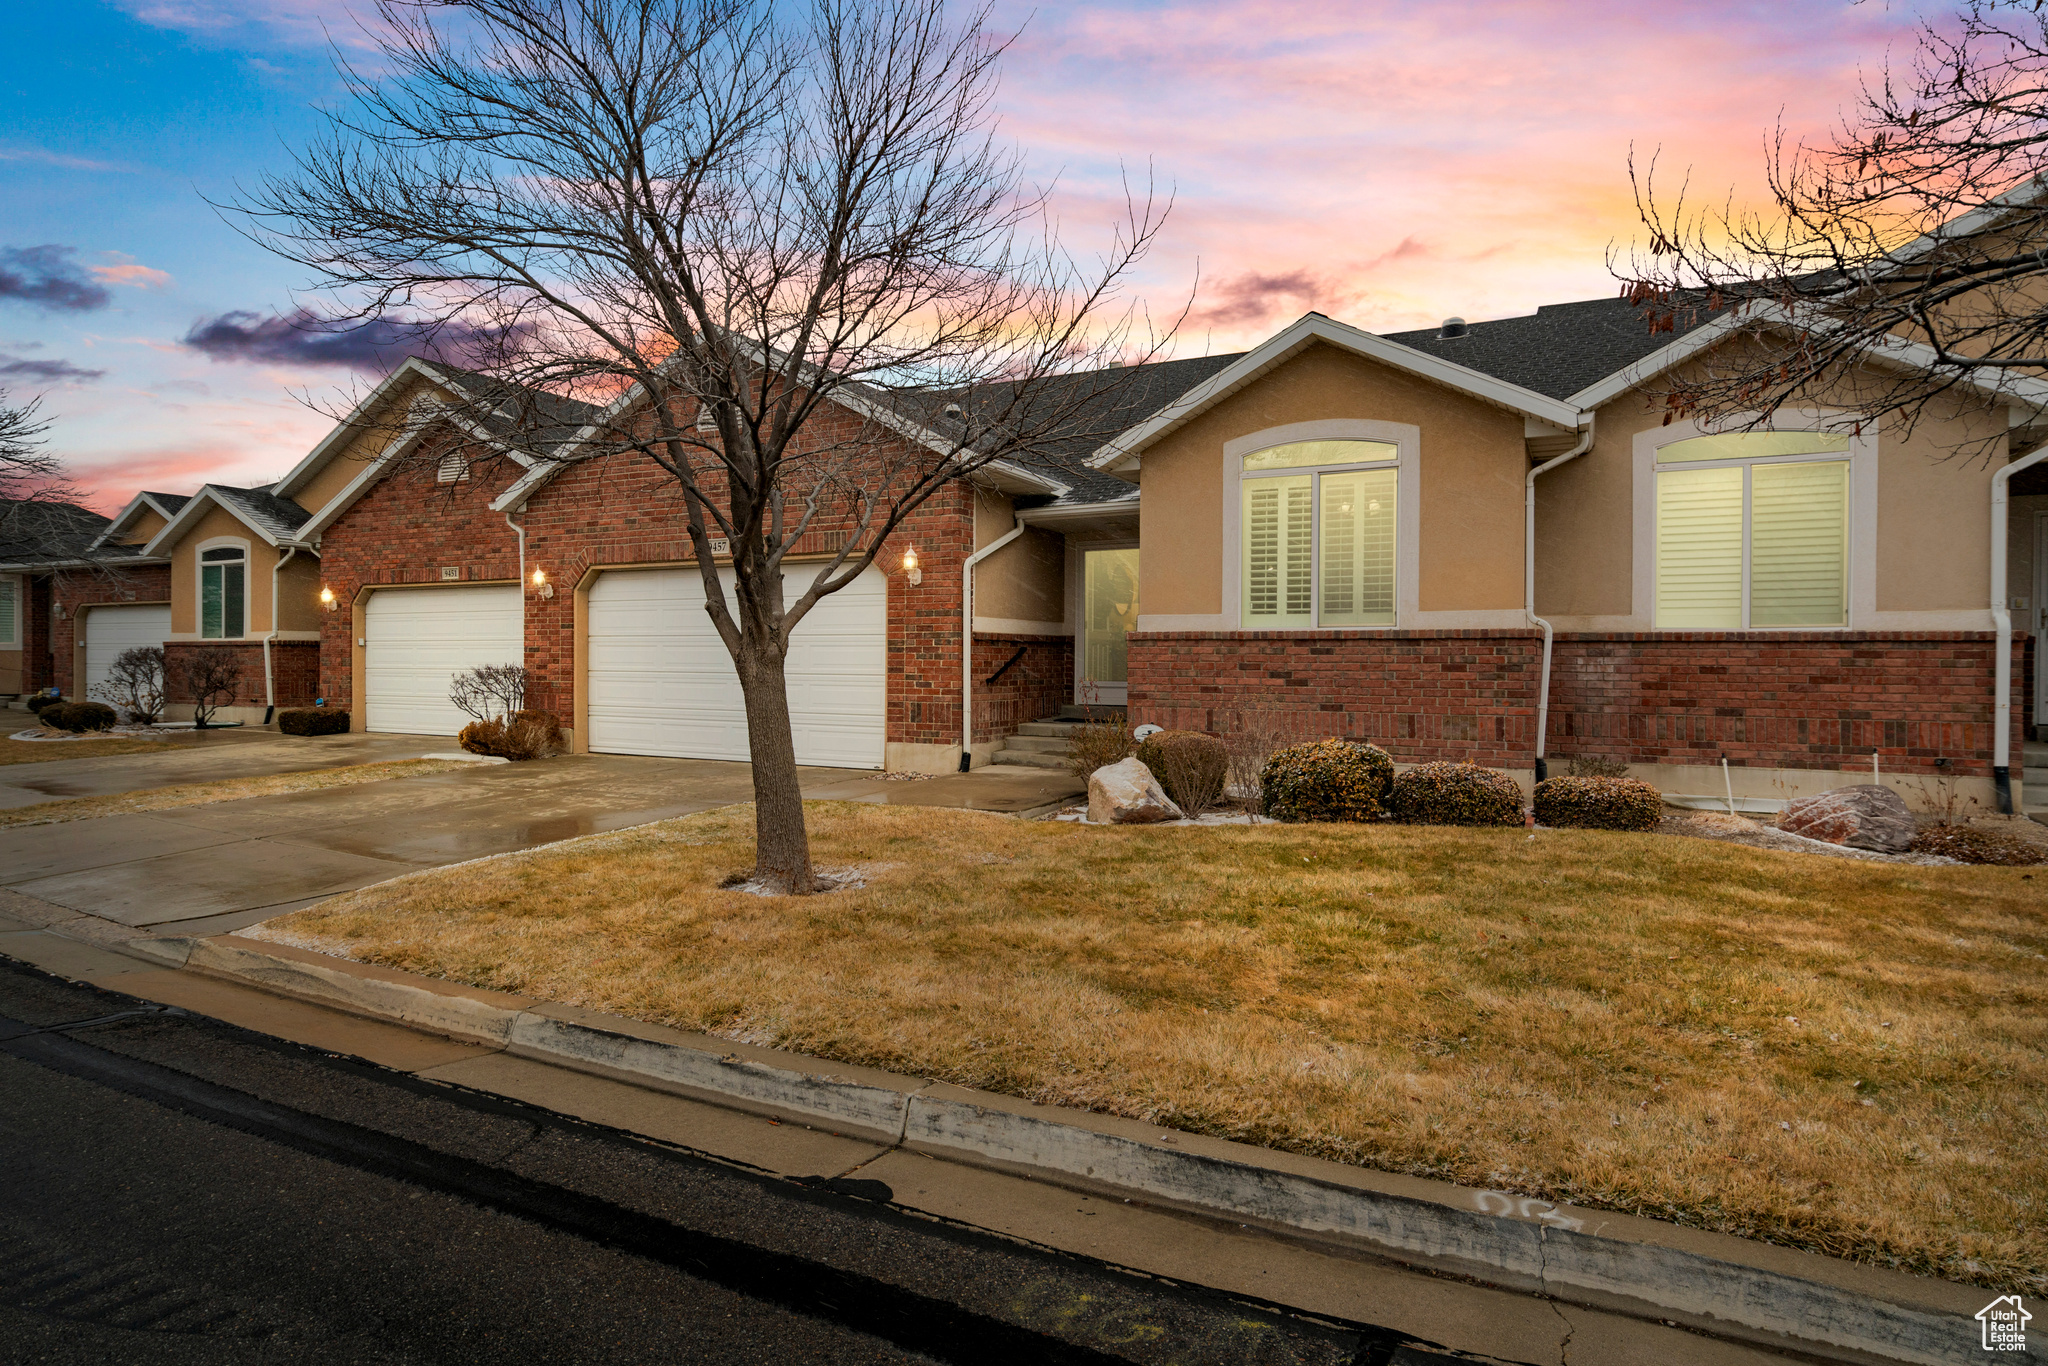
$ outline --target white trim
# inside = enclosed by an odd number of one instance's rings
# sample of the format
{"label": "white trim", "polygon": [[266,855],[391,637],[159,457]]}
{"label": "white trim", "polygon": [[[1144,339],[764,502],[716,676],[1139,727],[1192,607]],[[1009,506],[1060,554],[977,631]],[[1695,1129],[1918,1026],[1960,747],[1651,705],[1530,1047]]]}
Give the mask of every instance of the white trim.
{"label": "white trim", "polygon": [[[1218,542],[1222,549],[1221,600],[1216,626],[1185,629],[1305,631],[1323,629],[1369,632],[1417,628],[1419,614],[1420,428],[1414,425],[1366,419],[1329,419],[1276,426],[1226,441],[1221,454],[1222,520]],[[1242,628],[1242,485],[1244,458],[1261,450],[1298,441],[1358,440],[1390,443],[1396,446],[1396,613],[1391,626],[1291,627]],[[1140,630],[1169,628],[1147,628],[1141,612]],[[1520,612],[1509,613],[1519,621]],[[1304,473],[1319,467],[1303,467]]]}
{"label": "white trim", "polygon": [[[245,539],[236,537],[212,537],[191,547],[194,566],[193,586],[196,629],[191,639],[217,640],[223,643],[251,641],[253,564],[252,543]],[[241,632],[234,636],[208,637],[203,636],[204,608],[204,551],[222,548],[238,548],[241,552],[244,572]],[[223,614],[226,606],[224,593]]]}
{"label": "white trim", "polygon": [[993,634],[1064,635],[1073,633],[1071,621],[1044,622],[1016,619],[975,616],[972,627],[976,633]]}
{"label": "white trim", "polygon": [[[1662,447],[1699,436],[1746,431],[1739,416],[1714,424],[1688,419],[1636,433],[1632,443],[1632,585],[1630,618],[1591,618],[1606,624],[1596,627],[1562,626],[1558,629],[1687,632],[1715,629],[1758,632],[1859,631],[1887,629],[1981,629],[1982,614],[1965,613],[1980,624],[1958,628],[1919,625],[1923,613],[1879,613],[1876,608],[1879,445],[1876,435],[1849,435],[1846,455],[1850,468],[1848,547],[1848,597],[1845,623],[1837,626],[1699,628],[1655,626],[1656,454]],[[1835,414],[1831,409],[1783,409],[1769,426],[1754,431],[1819,432]],[[1668,469],[1826,461],[1833,457],[1829,452],[1800,455],[1683,462]],[[1744,618],[1748,616],[1749,528],[1748,483],[1745,479],[1743,518]],[[1911,626],[1887,618],[1914,618]]]}
{"label": "white trim", "polygon": [[26,648],[23,640],[24,630],[23,600],[26,595],[27,582],[25,576],[10,574],[0,574],[0,579],[4,579],[12,588],[11,604],[12,621],[5,623],[9,628],[8,638],[0,641],[0,651],[19,652]]}
{"label": "white trim", "polygon": [[214,492],[214,485],[203,485],[143,548],[143,556],[151,558],[163,558],[201,517],[206,506],[218,507],[227,511],[239,522],[255,534],[267,545],[276,548],[286,543],[255,522],[229,501],[219,498]]}
{"label": "white trim", "polygon": [[396,437],[373,459],[365,464],[363,470],[332,498],[306,523],[298,529],[297,538],[304,542],[314,542],[366,492],[371,485],[383,477],[391,463],[400,457],[414,445],[423,433],[420,428]]}
{"label": "white trim", "polygon": [[114,535],[119,533],[134,515],[145,508],[155,512],[168,523],[175,514],[160,503],[147,491],[137,494],[95,538],[88,547],[88,552],[96,551]]}
{"label": "white trim", "polygon": [[416,375],[438,385],[448,382],[416,357],[410,357],[381,381],[272,489],[280,496],[287,497],[308,478],[327,463],[327,457],[350,436],[358,432],[360,420],[391,393],[405,376]]}
{"label": "white trim", "polygon": [[1133,465],[1144,448],[1315,342],[1324,342],[1522,415],[1566,429],[1575,429],[1581,422],[1580,408],[1350,326],[1312,312],[1093,452],[1088,459],[1095,468],[1109,469]]}
{"label": "white trim", "polygon": [[1039,507],[1021,510],[1016,514],[1018,520],[1028,525],[1052,528],[1117,519],[1137,518],[1141,511],[1140,498],[1134,495],[1102,502]]}

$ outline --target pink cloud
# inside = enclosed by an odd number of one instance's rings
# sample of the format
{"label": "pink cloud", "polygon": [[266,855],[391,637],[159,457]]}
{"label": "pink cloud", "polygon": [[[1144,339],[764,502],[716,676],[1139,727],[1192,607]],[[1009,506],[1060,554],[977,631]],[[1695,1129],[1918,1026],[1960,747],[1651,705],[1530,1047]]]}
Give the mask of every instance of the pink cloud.
{"label": "pink cloud", "polygon": [[167,288],[174,282],[168,273],[127,260],[113,264],[91,266],[89,270],[94,277],[105,284],[139,288]]}

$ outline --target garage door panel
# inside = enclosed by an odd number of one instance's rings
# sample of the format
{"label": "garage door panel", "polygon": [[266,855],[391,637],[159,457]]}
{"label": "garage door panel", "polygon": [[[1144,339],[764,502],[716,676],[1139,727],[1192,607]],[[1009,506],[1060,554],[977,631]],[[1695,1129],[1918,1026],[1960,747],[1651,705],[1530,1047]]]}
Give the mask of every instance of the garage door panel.
{"label": "garage door panel", "polygon": [[90,608],[85,617],[86,653],[86,678],[81,697],[99,700],[95,688],[105,681],[113,662],[126,650],[140,646],[162,646],[170,634],[170,609],[167,605],[101,606]]}
{"label": "garage door panel", "polygon": [[[589,594],[588,633],[589,743],[592,751],[746,761],[750,757],[743,699],[733,665],[703,606],[702,580],[694,570],[615,571],[601,576]],[[801,764],[875,769],[882,764],[886,721],[886,577],[872,570],[843,591],[823,599],[796,627],[786,673],[796,755]],[[733,596],[730,572],[724,580],[729,604]]]}
{"label": "garage door panel", "polygon": [[521,589],[514,586],[463,587],[384,590],[372,594],[365,608],[365,728],[371,731],[451,736],[470,720],[447,699],[453,674],[479,666],[523,662],[523,617]]}

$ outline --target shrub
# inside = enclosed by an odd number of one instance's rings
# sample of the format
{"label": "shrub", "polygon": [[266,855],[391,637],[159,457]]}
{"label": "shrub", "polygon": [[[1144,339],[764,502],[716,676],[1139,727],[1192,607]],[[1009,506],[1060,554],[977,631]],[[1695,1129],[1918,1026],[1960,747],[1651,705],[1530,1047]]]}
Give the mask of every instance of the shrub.
{"label": "shrub", "polygon": [[108,670],[105,680],[92,689],[98,697],[125,712],[136,722],[150,724],[157,720],[163,710],[166,678],[166,656],[162,646],[136,646],[125,650],[115,658]]}
{"label": "shrub", "polygon": [[1625,778],[1629,777],[1629,765],[1623,761],[1600,755],[1581,755],[1570,759],[1564,776],[1576,778],[1593,778],[1604,779]]}
{"label": "shrub", "polygon": [[2040,846],[2012,835],[1972,826],[1943,824],[1927,827],[1917,833],[1910,846],[1912,852],[1946,856],[1965,863],[2012,866],[2028,866],[2048,862],[2048,853]]}
{"label": "shrub", "polygon": [[76,733],[108,730],[118,719],[113,709],[100,702],[88,701],[76,701],[45,707],[38,716],[44,726]]}
{"label": "shrub", "polygon": [[1127,717],[1112,715],[1076,727],[1069,744],[1069,765],[1078,777],[1086,778],[1099,768],[1116,763],[1130,756],[1136,746]]}
{"label": "shrub", "polygon": [[1137,746],[1137,756],[1157,777],[1169,796],[1190,820],[1215,806],[1223,794],[1228,771],[1228,756],[1223,741],[1200,732],[1164,730],[1149,736]]}
{"label": "shrub", "polygon": [[63,702],[63,698],[58,694],[46,691],[32,695],[27,701],[27,705],[30,711],[40,716],[45,709],[55,706]]}
{"label": "shrub", "polygon": [[483,665],[451,675],[450,701],[459,709],[479,721],[507,719],[522,710],[531,679],[527,670],[520,664]]}
{"label": "shrub", "polygon": [[1271,755],[1260,775],[1262,814],[1286,822],[1366,822],[1383,815],[1382,801],[1393,779],[1392,757],[1378,747],[1332,738],[1288,747]]}
{"label": "shrub", "polygon": [[1539,822],[1550,827],[1619,830],[1647,830],[1656,827],[1662,818],[1662,800],[1655,786],[1644,781],[1623,777],[1567,776],[1550,779],[1534,787],[1534,814]]}
{"label": "shrub", "polygon": [[1511,826],[1523,823],[1523,804],[1520,786],[1505,773],[1470,763],[1437,761],[1416,766],[1394,778],[1388,804],[1395,818],[1405,823],[1462,826]]}
{"label": "shrub", "polygon": [[195,727],[205,729],[220,706],[232,704],[240,688],[243,677],[242,653],[227,647],[212,647],[198,650],[183,659],[181,672],[187,697],[193,702]]}
{"label": "shrub", "polygon": [[1228,763],[1226,790],[1230,795],[1257,803],[1260,797],[1261,775],[1269,759],[1285,742],[1286,732],[1274,717],[1253,714],[1240,717],[1240,727],[1223,735]]}
{"label": "shrub", "polygon": [[519,711],[507,719],[478,720],[464,727],[458,738],[459,747],[468,752],[516,761],[544,758],[561,752],[564,747],[562,732],[557,718],[551,713],[540,711]]}
{"label": "shrub", "polygon": [[345,709],[305,708],[280,711],[276,718],[279,731],[284,734],[300,736],[315,736],[344,733],[350,729],[351,713]]}

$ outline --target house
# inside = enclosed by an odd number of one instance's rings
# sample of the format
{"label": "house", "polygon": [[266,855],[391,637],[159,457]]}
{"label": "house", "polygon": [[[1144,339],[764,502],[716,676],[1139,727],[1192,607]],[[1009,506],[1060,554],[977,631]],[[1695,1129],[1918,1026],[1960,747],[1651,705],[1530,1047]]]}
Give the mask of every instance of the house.
{"label": "house", "polygon": [[[1019,725],[1078,703],[1126,704],[1133,720],[1223,733],[1246,725],[1375,741],[1402,762],[1467,758],[1533,779],[1547,758],[1602,754],[1677,793],[1737,793],[1777,799],[1856,781],[1941,782],[1990,805],[2025,722],[2048,723],[2028,659],[2048,571],[2048,464],[2012,478],[2005,605],[2019,634],[2006,674],[2013,716],[2001,745],[1992,561],[2001,470],[2048,438],[2048,384],[2020,377],[1960,386],[1951,410],[1908,431],[1845,429],[1820,402],[1759,432],[1715,431],[1670,416],[1654,392],[1660,377],[1746,342],[1724,310],[1654,336],[1629,303],[1609,298],[1545,307],[1528,316],[1381,337],[1312,313],[1248,352],[1134,367],[1117,393],[1116,437],[950,483],[900,528],[874,567],[802,625],[788,670],[799,763],[936,772],[996,758]],[[475,664],[523,661],[581,751],[745,759],[738,685],[705,616],[678,495],[660,472],[577,455],[593,424],[630,419],[631,394],[607,413],[552,397],[553,458],[524,459],[485,425],[452,432],[389,420],[424,399],[492,381],[410,360],[274,486],[207,486],[185,503],[142,494],[105,535],[161,571],[166,649],[235,648],[247,654],[245,717],[324,696],[363,729],[451,735],[463,719],[445,698],[449,674]],[[836,550],[845,528],[819,527],[791,558],[792,574]],[[63,673],[62,687],[90,676],[91,626]],[[1920,364],[1904,342],[1872,364]],[[1968,441],[1991,459],[1950,459]]]}
{"label": "house", "polygon": [[166,566],[142,553],[140,541],[185,500],[177,495],[141,494],[114,520],[66,503],[25,502],[0,505],[0,696],[30,693],[54,686],[70,697],[90,697],[112,662],[125,648],[160,643],[167,631],[168,590]]}

